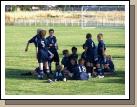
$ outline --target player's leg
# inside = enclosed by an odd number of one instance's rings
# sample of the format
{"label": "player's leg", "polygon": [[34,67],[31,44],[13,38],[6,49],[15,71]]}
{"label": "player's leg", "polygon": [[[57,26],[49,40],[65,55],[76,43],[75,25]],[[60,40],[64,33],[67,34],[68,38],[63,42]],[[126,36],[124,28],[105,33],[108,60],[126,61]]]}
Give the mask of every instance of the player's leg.
{"label": "player's leg", "polygon": [[50,71],[48,62],[47,60],[44,64],[44,71],[47,76],[48,80],[50,78],[53,78],[51,77],[52,73]]}
{"label": "player's leg", "polygon": [[51,67],[53,60],[54,56],[51,60],[50,58],[50,61],[48,61],[49,70],[52,71],[52,65]]}
{"label": "player's leg", "polygon": [[54,60],[56,69],[59,64],[59,55],[57,51],[54,53]]}
{"label": "player's leg", "polygon": [[104,76],[104,57],[102,56],[101,55],[99,63],[100,65],[100,75],[102,79]]}
{"label": "player's leg", "polygon": [[38,77],[39,79],[43,79],[44,75],[43,68],[43,63],[41,62],[39,62],[39,66]]}
{"label": "player's leg", "polygon": [[42,55],[41,54],[37,54],[38,64],[39,64],[38,77],[39,79],[43,79],[44,75],[43,68],[43,64]]}
{"label": "player's leg", "polygon": [[89,76],[90,78],[91,76],[91,66],[89,61],[86,61],[86,70]]}

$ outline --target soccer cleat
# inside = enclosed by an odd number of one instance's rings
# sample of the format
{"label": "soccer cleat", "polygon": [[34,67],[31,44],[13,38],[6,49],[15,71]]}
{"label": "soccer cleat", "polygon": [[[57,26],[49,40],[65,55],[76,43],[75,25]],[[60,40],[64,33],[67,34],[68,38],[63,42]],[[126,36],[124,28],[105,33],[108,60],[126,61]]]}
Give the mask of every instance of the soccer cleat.
{"label": "soccer cleat", "polygon": [[48,79],[48,83],[51,83],[54,82],[50,79]]}
{"label": "soccer cleat", "polygon": [[62,80],[65,82],[68,80],[65,78]]}
{"label": "soccer cleat", "polygon": [[91,73],[88,73],[89,79],[91,77]]}
{"label": "soccer cleat", "polygon": [[99,76],[100,79],[104,78],[104,76]]}
{"label": "soccer cleat", "polygon": [[41,80],[43,79],[43,75],[38,75],[38,79]]}
{"label": "soccer cleat", "polygon": [[45,71],[48,73],[50,73],[50,70],[48,69]]}
{"label": "soccer cleat", "polygon": [[58,80],[56,79],[53,81],[56,82]]}

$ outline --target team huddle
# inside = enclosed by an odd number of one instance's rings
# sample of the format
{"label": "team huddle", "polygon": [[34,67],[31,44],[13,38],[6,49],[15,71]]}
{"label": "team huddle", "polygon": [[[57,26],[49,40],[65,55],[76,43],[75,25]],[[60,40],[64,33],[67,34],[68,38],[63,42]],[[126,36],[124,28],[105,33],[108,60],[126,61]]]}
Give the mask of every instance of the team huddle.
{"label": "team huddle", "polygon": [[[91,77],[95,77],[104,78],[104,75],[108,73],[109,74],[114,74],[115,72],[115,68],[112,59],[111,55],[106,55],[106,48],[105,44],[103,40],[103,33],[99,33],[97,36],[98,43],[97,47],[92,39],[92,35],[89,33],[86,34],[86,40],[84,44],[83,45],[83,50],[84,50],[80,57],[79,55],[78,57],[76,46],[71,48],[72,53],[70,55],[69,50],[66,49],[62,51],[63,57],[60,63],[60,60],[58,52],[58,45],[57,40],[54,34],[54,29],[49,29],[49,36],[45,37],[46,35],[46,30],[41,29],[37,29],[37,34],[28,41],[25,51],[28,51],[28,48],[30,43],[34,43],[34,44],[36,48],[36,55],[39,65],[35,70],[35,74],[37,75],[38,79],[44,79],[45,76],[47,78],[49,82],[58,81],[74,80],[87,80]],[[53,60],[55,63],[55,72],[52,72],[52,65],[51,67]]]}

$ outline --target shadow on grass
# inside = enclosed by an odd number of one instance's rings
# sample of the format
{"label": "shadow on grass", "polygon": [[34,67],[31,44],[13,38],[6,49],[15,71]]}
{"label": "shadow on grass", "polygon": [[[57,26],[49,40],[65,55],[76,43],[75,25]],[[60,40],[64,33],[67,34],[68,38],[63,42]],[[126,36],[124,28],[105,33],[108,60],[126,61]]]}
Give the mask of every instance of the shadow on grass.
{"label": "shadow on grass", "polygon": [[115,74],[111,75],[106,75],[106,77],[125,77],[125,72],[123,71],[116,71]]}
{"label": "shadow on grass", "polygon": [[125,84],[125,79],[123,78],[109,78],[111,79],[107,79],[100,81],[97,82],[99,83],[116,83]]}
{"label": "shadow on grass", "polygon": [[[125,44],[106,44],[106,47],[111,48],[125,48]],[[72,46],[78,47],[82,47],[84,43],[82,44],[78,44],[80,45],[76,44],[77,45],[72,44],[63,45],[63,46],[74,47]],[[96,44],[96,46],[97,46],[97,45]]]}
{"label": "shadow on grass", "polygon": [[106,44],[106,47],[113,48],[125,48],[125,45],[123,44]]}
{"label": "shadow on grass", "polygon": [[118,83],[125,84],[125,72],[123,71],[115,71],[117,72],[113,75],[106,75],[105,78],[107,77],[111,77],[113,78],[103,79],[100,81],[97,82],[102,83]]}
{"label": "shadow on grass", "polygon": [[116,58],[125,59],[125,56],[124,56],[112,55],[112,58]]}
{"label": "shadow on grass", "polygon": [[28,70],[14,69],[6,69],[5,72],[6,70],[5,74],[5,78],[12,79],[17,79],[26,80],[30,79],[28,80],[32,79],[36,79],[36,77],[34,75],[24,76],[20,74],[25,73],[32,72],[32,70]]}

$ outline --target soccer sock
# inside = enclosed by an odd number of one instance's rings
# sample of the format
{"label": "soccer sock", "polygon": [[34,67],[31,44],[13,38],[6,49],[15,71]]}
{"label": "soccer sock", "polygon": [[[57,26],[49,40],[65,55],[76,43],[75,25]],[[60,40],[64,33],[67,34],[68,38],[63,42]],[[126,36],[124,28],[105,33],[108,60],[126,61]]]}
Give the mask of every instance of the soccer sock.
{"label": "soccer sock", "polygon": [[51,72],[51,62],[48,62],[49,69]]}
{"label": "soccer sock", "polygon": [[59,64],[59,62],[56,62],[56,69]]}
{"label": "soccer sock", "polygon": [[39,73],[42,77],[44,73],[43,70],[43,63],[39,63],[39,71],[40,71]]}
{"label": "soccer sock", "polygon": [[100,67],[101,71],[101,76],[104,76],[104,66],[105,65],[101,64],[101,69]]}

